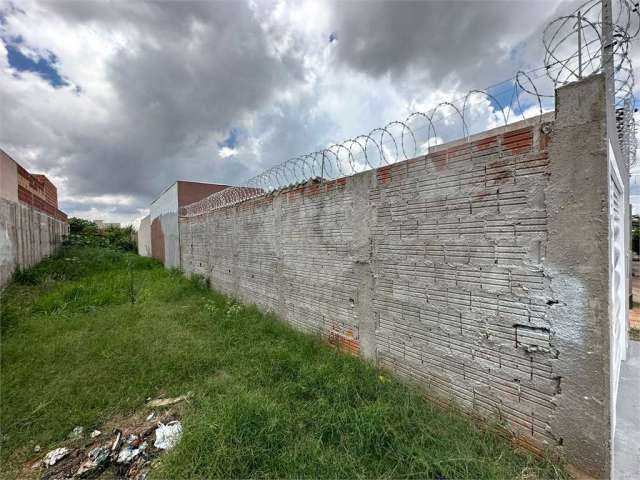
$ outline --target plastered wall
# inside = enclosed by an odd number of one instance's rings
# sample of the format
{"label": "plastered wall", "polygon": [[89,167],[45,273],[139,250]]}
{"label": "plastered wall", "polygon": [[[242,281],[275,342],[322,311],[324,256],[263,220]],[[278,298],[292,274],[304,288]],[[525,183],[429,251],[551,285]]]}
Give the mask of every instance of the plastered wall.
{"label": "plastered wall", "polygon": [[141,219],[137,234],[137,240],[138,254],[142,256],[146,256],[148,257],[152,256],[151,233],[151,223],[150,216],[148,215]]}
{"label": "plastered wall", "polygon": [[178,183],[176,182],[161,194],[150,206],[150,230],[151,252],[152,256],[160,261],[168,268],[177,267],[180,265],[179,241],[178,228]]}
{"label": "plastered wall", "polygon": [[25,268],[33,265],[53,252],[57,248],[68,233],[68,224],[52,217],[32,207],[0,198],[0,287],[4,286],[17,268]]}
{"label": "plastered wall", "polygon": [[609,474],[610,393],[609,370],[607,160],[603,78],[595,77],[558,90],[557,114],[482,134],[465,142],[446,146],[426,156],[334,181],[309,184],[194,217],[180,218],[180,248],[183,270],[208,276],[214,288],[275,312],[295,328],[320,335],[344,349],[365,358],[421,387],[427,396],[442,404],[453,402],[473,415],[497,420],[521,442],[534,449],[550,449],[599,479]]}
{"label": "plastered wall", "polygon": [[18,202],[18,175],[16,162],[3,151],[0,148],[0,197],[14,202]]}

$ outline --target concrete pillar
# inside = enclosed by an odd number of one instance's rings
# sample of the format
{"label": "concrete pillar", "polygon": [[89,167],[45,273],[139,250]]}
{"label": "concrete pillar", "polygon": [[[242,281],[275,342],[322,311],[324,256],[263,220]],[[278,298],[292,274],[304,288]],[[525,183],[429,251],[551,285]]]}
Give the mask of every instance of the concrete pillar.
{"label": "concrete pillar", "polygon": [[548,243],[545,262],[550,292],[550,319],[554,346],[560,353],[553,368],[561,378],[559,394],[555,398],[558,407],[550,425],[570,463],[595,478],[608,478],[610,474],[611,449],[610,440],[611,420],[610,416],[609,339],[609,301],[608,172],[607,125],[604,76],[596,75],[556,90],[556,119],[549,148],[550,178],[545,194],[548,214]]}
{"label": "concrete pillar", "polygon": [[375,278],[374,274],[371,227],[375,222],[376,209],[371,205],[369,197],[371,189],[375,186],[377,177],[375,171],[367,171],[350,178],[348,186],[351,191],[352,199],[351,221],[353,235],[351,249],[351,255],[355,274],[358,281],[358,287],[356,303],[356,312],[361,353],[364,358],[376,365],[376,324],[373,309],[373,295]]}
{"label": "concrete pillar", "polygon": [[239,299],[244,297],[241,295],[240,282],[240,251],[238,211],[238,207],[232,207],[233,220],[232,225],[232,236],[233,240],[232,245],[232,260],[231,265],[232,273],[232,294],[234,298]]}
{"label": "concrete pillar", "polygon": [[286,277],[284,271],[285,260],[282,246],[283,232],[283,218],[282,220],[283,212],[282,204],[287,194],[276,194],[272,202],[274,227],[274,249],[276,261],[275,266],[274,276],[277,294],[277,298],[275,312],[278,317],[285,322],[289,322],[286,298],[289,291]]}

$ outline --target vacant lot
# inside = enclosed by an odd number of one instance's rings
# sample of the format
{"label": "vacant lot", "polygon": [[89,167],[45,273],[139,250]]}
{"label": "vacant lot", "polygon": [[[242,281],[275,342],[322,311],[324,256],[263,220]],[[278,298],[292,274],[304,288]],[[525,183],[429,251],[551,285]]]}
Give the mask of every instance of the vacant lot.
{"label": "vacant lot", "polygon": [[[208,290],[202,282],[186,280],[176,272],[167,272],[153,260],[105,248],[67,247],[57,256],[22,274],[2,294],[1,424],[2,430],[1,470],[14,476],[27,459],[36,459],[80,425],[89,431],[114,417],[127,415],[141,408],[148,396],[192,394],[183,413],[184,435],[178,447],[166,454],[151,475],[158,478],[223,477],[300,477],[522,478],[555,477],[562,474],[549,463],[516,453],[507,442],[486,431],[477,430],[465,417],[435,408],[416,392],[369,366],[312,338],[295,332],[273,318],[252,308],[241,307]],[[32,452],[36,444],[43,446],[40,455]]]}

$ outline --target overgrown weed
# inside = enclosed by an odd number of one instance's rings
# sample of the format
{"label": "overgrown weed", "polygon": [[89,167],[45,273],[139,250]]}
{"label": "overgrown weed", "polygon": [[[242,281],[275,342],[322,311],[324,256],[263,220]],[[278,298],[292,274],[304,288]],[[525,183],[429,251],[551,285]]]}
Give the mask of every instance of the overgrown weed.
{"label": "overgrown weed", "polygon": [[14,281],[3,293],[0,312],[2,350],[0,403],[1,459],[5,472],[30,457],[36,443],[45,450],[61,440],[78,424],[88,431],[117,414],[135,411],[149,398],[162,392],[175,397],[191,390],[194,395],[184,415],[184,436],[178,447],[167,455],[153,475],[158,478],[346,477],[351,478],[558,478],[565,474],[549,462],[516,452],[512,445],[488,429],[479,429],[467,418],[454,411],[444,412],[425,400],[419,391],[357,359],[327,346],[321,339],[296,332],[274,316],[210,290],[202,277],[185,278],[177,271],[165,271],[157,261],[114,249],[91,246],[69,246],[28,271],[28,282]]}

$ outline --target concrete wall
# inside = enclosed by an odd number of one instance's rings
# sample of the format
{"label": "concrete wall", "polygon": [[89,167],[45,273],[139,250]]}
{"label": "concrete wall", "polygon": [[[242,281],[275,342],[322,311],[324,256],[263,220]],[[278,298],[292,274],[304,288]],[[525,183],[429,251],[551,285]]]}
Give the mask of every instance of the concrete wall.
{"label": "concrete wall", "polygon": [[52,217],[32,207],[0,198],[0,287],[4,286],[17,268],[25,268],[33,265],[52,253],[62,242],[63,238],[68,234],[68,224]]}
{"label": "concrete wall", "polygon": [[151,241],[151,223],[150,216],[148,215],[140,221],[140,223],[137,234],[137,238],[138,254],[142,256],[146,256],[148,257],[152,256]]}
{"label": "concrete wall", "polygon": [[561,89],[556,94],[556,119],[553,138],[549,150],[551,161],[550,180],[546,190],[546,202],[549,216],[545,268],[549,283],[550,298],[558,302],[550,306],[547,316],[555,334],[554,344],[558,354],[555,370],[561,379],[556,411],[551,427],[562,434],[565,449],[571,461],[597,478],[607,478],[610,472],[611,460],[611,402],[612,394],[610,380],[609,260],[608,161],[607,128],[605,109],[605,85],[603,77],[597,76]]}
{"label": "concrete wall", "polygon": [[213,287],[274,312],[294,327],[326,337],[331,342],[365,358],[423,388],[427,396],[441,403],[453,402],[475,415],[495,418],[530,448],[551,448],[591,475],[601,478],[609,475],[610,456],[609,295],[608,188],[604,82],[600,76],[558,90],[556,120],[523,124],[482,134],[469,142],[445,145],[432,154],[355,176],[281,192],[196,217],[180,218],[181,254],[183,270],[208,276]]}
{"label": "concrete wall", "polygon": [[17,165],[13,159],[0,149],[0,198],[3,198],[13,202],[18,202],[18,182]]}

